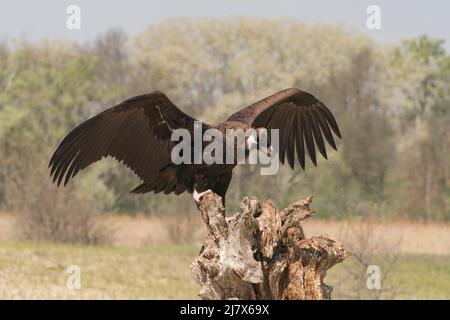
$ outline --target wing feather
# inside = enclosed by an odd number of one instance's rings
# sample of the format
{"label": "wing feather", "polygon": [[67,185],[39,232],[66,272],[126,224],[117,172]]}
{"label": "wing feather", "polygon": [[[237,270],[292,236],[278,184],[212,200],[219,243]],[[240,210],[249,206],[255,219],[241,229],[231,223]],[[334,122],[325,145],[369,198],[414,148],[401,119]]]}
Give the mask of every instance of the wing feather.
{"label": "wing feather", "polygon": [[297,157],[300,164],[303,169],[305,168],[305,153],[307,152],[313,164],[317,166],[316,146],[322,156],[327,159],[327,152],[324,138],[333,149],[336,149],[336,144],[333,136],[333,132],[337,137],[341,138],[341,134],[337,123],[331,111],[320,101],[312,95],[304,91],[295,88],[291,88],[279,92],[261,100],[237,112],[230,116],[229,121],[238,121],[243,123],[250,127],[257,128],[263,127],[267,129],[280,129],[280,162],[284,163],[285,156],[290,166],[294,168],[294,154],[296,149]]}
{"label": "wing feather", "polygon": [[319,127],[319,119],[317,119],[315,113],[310,111],[309,116],[311,119],[311,124],[313,128],[313,132],[314,140],[315,141],[319,151],[326,160],[327,158],[327,154],[326,149],[322,135],[322,134]]}
{"label": "wing feather", "polygon": [[316,117],[319,121],[319,123],[321,131],[324,135],[327,141],[333,149],[337,150],[337,149],[333,136],[329,127],[326,120],[323,117],[316,109],[311,110],[316,114],[317,117]]}
{"label": "wing feather", "polygon": [[300,164],[300,165],[304,171],[305,169],[305,157],[304,144],[303,127],[304,127],[303,123],[300,118],[301,118],[301,114],[297,113],[296,115],[297,123],[296,127],[294,129],[296,137],[296,145],[297,157]]}
{"label": "wing feather", "polygon": [[316,157],[315,146],[312,134],[312,127],[311,120],[308,113],[306,112],[304,113],[305,123],[305,128],[304,133],[306,145],[310,159],[315,166],[317,166]]}
{"label": "wing feather", "polygon": [[[144,181],[152,181],[156,179],[161,169],[171,163],[170,152],[172,143],[170,139],[173,129],[182,128],[192,131],[196,120],[183,112],[177,107],[162,92],[156,91],[148,94],[133,97],[103,112],[84,122],[70,132],[61,142],[49,162],[50,174],[58,186],[64,181],[64,185],[79,172],[91,164],[105,157],[110,156],[122,162]],[[165,187],[167,192],[174,189],[173,181],[169,185],[155,182],[155,187],[161,192]],[[203,124],[205,130],[210,126]]]}

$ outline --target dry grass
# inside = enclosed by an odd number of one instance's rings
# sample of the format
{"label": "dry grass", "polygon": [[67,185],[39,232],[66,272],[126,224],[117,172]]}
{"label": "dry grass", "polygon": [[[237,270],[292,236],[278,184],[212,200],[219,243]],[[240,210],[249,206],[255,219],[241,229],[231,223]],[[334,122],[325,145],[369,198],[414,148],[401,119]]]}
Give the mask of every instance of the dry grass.
{"label": "dry grass", "polygon": [[177,217],[173,216],[165,217],[148,217],[141,215],[133,217],[127,216],[109,216],[104,220],[105,224],[110,225],[115,230],[113,239],[112,241],[114,245],[135,247],[143,247],[151,245],[176,244],[188,243],[191,244],[199,244],[205,235],[205,230],[202,222],[200,216],[193,216]]}
{"label": "dry grass", "polygon": [[[198,287],[193,281],[190,271],[190,264],[198,252],[199,244],[206,232],[199,216],[194,215],[187,217],[103,216],[99,220],[105,228],[115,230],[115,235],[110,246],[95,246],[21,242],[17,242],[15,226],[16,220],[13,214],[2,213],[0,217],[0,299],[119,299],[193,299],[197,298]],[[396,287],[396,298],[429,298],[446,299],[450,298],[450,233],[449,225],[392,223],[374,225],[372,238],[383,239],[383,243],[395,245],[400,252],[399,260],[392,270],[389,283]],[[364,224],[360,222],[334,222],[311,220],[305,222],[304,227],[307,237],[319,234],[326,234],[346,242],[348,246],[353,245],[345,235],[351,230],[363,230]],[[359,270],[360,266],[351,259],[347,259],[344,264],[340,264],[330,270],[325,282],[336,286],[334,298],[347,298],[342,293],[354,289],[346,279],[348,270]],[[71,264],[79,265],[82,273],[81,290],[73,291],[64,286],[67,278],[66,268]],[[374,253],[375,260],[382,256]]]}
{"label": "dry grass", "polygon": [[15,224],[16,218],[13,214],[2,212],[4,213],[0,213],[0,241],[16,240],[15,239],[15,235],[17,231],[16,229],[15,231]]}
{"label": "dry grass", "polygon": [[[146,247],[150,245],[181,244],[179,243],[199,244],[205,235],[204,226],[199,215],[183,216],[178,217],[172,216],[149,217],[140,215],[134,217],[122,215],[107,215],[100,219],[106,229],[114,230],[112,244],[117,246],[138,247]],[[416,224],[405,222],[392,222],[388,224],[376,223],[374,230],[375,237],[383,239],[385,243],[394,243],[401,254],[417,254],[450,255],[450,225],[440,224]],[[354,221],[323,221],[312,218],[304,222],[304,229],[307,237],[322,234],[328,235],[345,242],[345,234],[351,229],[358,229],[360,224],[363,228],[363,223]],[[15,216],[10,213],[0,213],[0,240],[7,241],[18,240],[15,236],[17,232],[14,228]]]}
{"label": "dry grass", "polygon": [[[390,222],[389,224],[375,223],[373,232],[375,237],[379,239],[383,239],[385,243],[391,243],[398,247],[398,251],[403,254],[422,254],[445,255],[450,255],[450,225],[440,224],[416,224],[405,222]],[[304,229],[307,237],[315,235],[324,234],[329,235],[344,242],[345,246],[346,237],[344,235],[349,232],[349,229],[357,229],[359,226],[363,227],[363,223],[352,221],[320,221],[312,219],[304,221]]]}

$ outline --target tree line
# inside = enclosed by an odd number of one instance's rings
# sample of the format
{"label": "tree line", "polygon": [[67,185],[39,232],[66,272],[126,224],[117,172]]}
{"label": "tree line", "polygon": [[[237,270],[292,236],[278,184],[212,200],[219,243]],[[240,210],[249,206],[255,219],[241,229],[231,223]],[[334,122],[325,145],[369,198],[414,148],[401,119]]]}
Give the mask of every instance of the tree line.
{"label": "tree line", "polygon": [[64,135],[81,122],[101,111],[131,96],[158,89],[164,92],[185,111],[207,122],[214,123],[225,120],[227,115],[247,105],[284,88],[297,87],[311,92],[332,109],[342,129],[343,139],[338,144],[338,152],[330,152],[328,161],[320,159],[317,168],[307,162],[305,173],[298,167],[293,171],[284,166],[276,176],[259,176],[257,168],[249,166],[237,168],[227,198],[228,205],[234,210],[243,195],[256,195],[263,199],[272,198],[281,208],[290,202],[311,194],[315,196],[315,209],[324,217],[340,218],[348,216],[376,215],[381,217],[429,221],[448,221],[450,217],[450,142],[448,130],[450,126],[450,55],[444,50],[444,41],[423,36],[405,40],[390,46],[383,46],[366,36],[336,25],[306,25],[296,20],[241,18],[220,19],[176,18],[152,25],[139,34],[128,36],[120,30],[110,30],[93,41],[81,44],[60,40],[21,43],[14,46],[3,42],[0,47],[0,210],[7,211],[46,209],[64,211],[73,206],[107,212],[183,213],[196,210],[189,196],[136,195],[128,192],[140,183],[133,173],[113,160],[99,162],[78,176],[66,189],[57,189],[51,183],[47,166],[50,156]]}

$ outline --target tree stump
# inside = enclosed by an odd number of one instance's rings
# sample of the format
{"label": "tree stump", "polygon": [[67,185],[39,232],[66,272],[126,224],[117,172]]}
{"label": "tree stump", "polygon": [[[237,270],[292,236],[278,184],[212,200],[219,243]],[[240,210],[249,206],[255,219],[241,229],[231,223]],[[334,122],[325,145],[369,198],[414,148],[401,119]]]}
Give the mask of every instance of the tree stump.
{"label": "tree stump", "polygon": [[312,197],[292,203],[285,209],[278,211],[272,201],[267,201],[262,206],[257,198],[244,198],[239,211],[231,217],[225,218],[225,209],[218,194],[206,193],[199,202],[199,209],[208,231],[199,255],[192,264],[192,270],[195,280],[202,287],[199,294],[202,299],[245,299],[249,300],[260,299],[284,299],[288,300],[301,299],[331,299],[332,287],[322,283],[327,270],[350,255],[343,247],[341,243],[329,237],[317,236],[305,239],[301,221],[315,214],[310,207]]}

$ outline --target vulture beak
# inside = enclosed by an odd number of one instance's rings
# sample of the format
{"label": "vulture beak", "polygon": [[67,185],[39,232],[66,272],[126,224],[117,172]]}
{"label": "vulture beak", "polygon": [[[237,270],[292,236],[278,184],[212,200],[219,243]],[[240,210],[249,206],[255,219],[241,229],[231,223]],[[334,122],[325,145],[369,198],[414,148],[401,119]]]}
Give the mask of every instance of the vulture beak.
{"label": "vulture beak", "polygon": [[270,157],[272,156],[273,148],[272,146],[268,147],[262,147],[261,150],[266,156]]}

